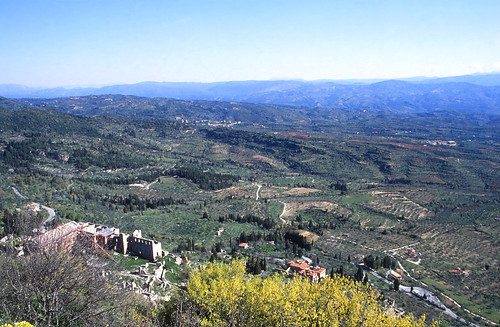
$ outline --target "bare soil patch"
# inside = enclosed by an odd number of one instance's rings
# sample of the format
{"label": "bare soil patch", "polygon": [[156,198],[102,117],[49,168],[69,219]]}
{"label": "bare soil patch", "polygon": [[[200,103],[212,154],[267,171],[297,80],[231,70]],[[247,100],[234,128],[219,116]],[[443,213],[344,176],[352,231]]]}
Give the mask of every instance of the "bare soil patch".
{"label": "bare soil patch", "polygon": [[265,163],[270,165],[274,167],[278,167],[277,166],[276,162],[272,159],[268,157],[263,156],[250,149],[246,149],[236,146],[231,146],[228,151],[231,160],[247,165],[255,165],[261,163]]}
{"label": "bare soil patch", "polygon": [[315,193],[320,192],[320,190],[318,189],[306,188],[300,187],[296,187],[298,188],[293,188],[285,192],[283,192],[283,194],[291,196],[306,196]]}
{"label": "bare soil patch", "polygon": [[235,187],[235,186],[220,190],[216,191],[215,190],[215,194],[219,197],[224,198],[255,198],[255,193],[257,189],[257,185],[245,185],[247,186]]}
{"label": "bare soil patch", "polygon": [[339,215],[349,216],[353,213],[350,210],[333,203],[324,201],[311,201],[307,202],[301,201],[295,201],[291,202],[287,202],[286,209],[282,217],[293,217],[298,211],[310,209],[317,209],[338,214]]}
{"label": "bare soil patch", "polygon": [[319,238],[320,237],[316,234],[309,231],[303,230],[302,229],[299,233],[299,234],[307,239],[307,241],[312,242],[316,242]]}

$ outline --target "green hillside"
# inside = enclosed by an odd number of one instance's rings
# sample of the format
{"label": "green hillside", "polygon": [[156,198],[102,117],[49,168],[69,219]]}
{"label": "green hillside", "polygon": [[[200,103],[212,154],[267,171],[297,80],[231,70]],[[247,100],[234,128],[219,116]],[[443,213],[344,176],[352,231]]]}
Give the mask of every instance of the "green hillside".
{"label": "green hillside", "polygon": [[[161,241],[166,250],[185,254],[194,262],[204,262],[220,249],[233,256],[266,258],[270,265],[264,276],[282,267],[279,263],[304,256],[315,259],[325,268],[355,277],[357,269],[353,264],[355,254],[378,257],[378,272],[384,274],[382,259],[390,253],[416,280],[406,277],[402,285],[422,287],[422,280],[431,291],[449,296],[473,312],[498,323],[499,231],[500,145],[498,141],[498,121],[483,116],[472,119],[446,113],[406,117],[391,114],[378,115],[358,113],[335,120],[326,120],[321,124],[303,123],[299,128],[289,120],[278,125],[278,117],[262,123],[265,129],[250,124],[236,128],[189,124],[168,120],[128,120],[105,117],[82,117],[47,109],[12,110],[0,109],[0,209],[2,221],[16,209],[34,201],[53,207],[58,215],[57,223],[69,220],[98,222],[128,232],[140,228],[146,237]],[[369,282],[407,311],[456,324],[456,320],[412,297],[396,291],[369,274]],[[470,321],[479,322],[474,318],[439,295],[442,302]],[[98,102],[95,115],[114,110],[122,112],[121,106],[101,108]],[[455,276],[447,272],[458,267],[468,272],[466,276]],[[419,258],[408,257],[406,245],[420,253]],[[245,241],[252,245],[248,250],[238,250],[235,245]],[[18,197],[10,187],[15,187],[26,199]],[[221,237],[214,234],[221,226],[225,229]],[[140,108],[136,102],[128,111]]]}

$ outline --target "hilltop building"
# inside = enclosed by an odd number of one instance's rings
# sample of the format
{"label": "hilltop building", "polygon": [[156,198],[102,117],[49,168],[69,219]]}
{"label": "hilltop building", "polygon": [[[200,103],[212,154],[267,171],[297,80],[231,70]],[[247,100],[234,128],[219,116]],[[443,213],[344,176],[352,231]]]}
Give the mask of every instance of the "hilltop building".
{"label": "hilltop building", "polygon": [[89,223],[78,223],[71,221],[32,238],[26,245],[30,247],[40,247],[45,248],[52,245],[61,246],[67,249],[71,249],[77,240],[89,247],[93,247],[109,256],[107,250],[113,250],[120,253],[125,254],[129,253],[151,261],[156,261],[157,258],[163,256],[162,246],[160,242],[148,239],[142,237],[141,231],[137,230],[131,235],[124,233],[120,233],[119,229],[115,228],[109,228],[105,226]]}
{"label": "hilltop building", "polygon": [[147,259],[151,261],[156,261],[157,258],[163,256],[162,246],[160,242],[148,239],[142,238],[142,234],[140,230],[136,230],[132,235],[129,235],[124,233],[120,233],[115,237],[110,245],[112,249],[120,253],[124,254],[129,253],[134,254],[142,258]]}

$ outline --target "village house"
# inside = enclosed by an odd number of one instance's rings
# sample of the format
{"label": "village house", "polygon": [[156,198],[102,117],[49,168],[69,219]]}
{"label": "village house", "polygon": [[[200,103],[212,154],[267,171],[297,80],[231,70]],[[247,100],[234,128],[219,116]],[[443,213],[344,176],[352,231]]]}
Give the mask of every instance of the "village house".
{"label": "village house", "polygon": [[240,243],[238,246],[238,248],[242,249],[246,249],[250,246],[249,245],[248,243]]}
{"label": "village house", "polygon": [[37,203],[33,202],[31,203],[26,205],[26,207],[27,209],[35,212],[39,212],[40,210],[40,205]]}
{"label": "village house", "polygon": [[386,276],[388,278],[395,280],[399,280],[399,281],[403,280],[403,276],[399,273],[391,269],[387,271]]}
{"label": "village house", "polygon": [[429,140],[425,143],[436,146],[438,145],[449,146],[457,146],[457,145],[456,141],[452,140],[444,141],[446,140]]}
{"label": "village house", "polygon": [[223,226],[222,228],[221,226],[216,232],[216,236],[221,236],[223,234],[224,230]]}
{"label": "village house", "polygon": [[287,273],[291,276],[295,277],[296,276],[300,276],[309,278],[311,282],[319,282],[321,279],[326,277],[326,269],[321,267],[315,267],[311,266],[306,262],[302,260],[295,261],[289,261],[287,264]]}
{"label": "village house", "polygon": [[413,258],[418,256],[418,252],[417,254],[416,250],[412,249],[408,249],[407,252],[407,254],[408,256]]}
{"label": "village house", "polygon": [[294,261],[289,261],[287,264],[288,269],[292,272],[297,272],[309,269],[310,265],[307,262],[300,260],[296,262]]}
{"label": "village house", "polygon": [[468,271],[464,271],[462,268],[458,267],[456,269],[450,270],[449,271],[450,274],[458,276],[462,276],[463,275],[468,276],[469,274],[469,272]]}

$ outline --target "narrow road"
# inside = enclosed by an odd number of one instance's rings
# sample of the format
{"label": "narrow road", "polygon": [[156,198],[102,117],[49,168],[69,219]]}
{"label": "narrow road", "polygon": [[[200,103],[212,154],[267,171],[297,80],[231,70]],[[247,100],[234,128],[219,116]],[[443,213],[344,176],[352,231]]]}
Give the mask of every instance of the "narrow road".
{"label": "narrow road", "polygon": [[42,224],[42,228],[45,228],[45,225],[53,220],[54,220],[55,216],[56,216],[55,211],[54,209],[43,205],[40,205],[40,207],[48,212],[49,216],[47,219],[46,218]]}
{"label": "narrow road", "polygon": [[[480,315],[474,313],[469,310],[461,305],[453,299],[442,292],[437,292],[442,296],[446,298],[451,301],[454,305],[468,313],[473,316],[481,319],[491,325],[496,325],[496,323]],[[414,281],[428,288],[428,285],[412,277],[406,269],[402,265],[400,261],[396,259],[393,255],[389,255],[394,258],[398,264],[399,268],[410,278]],[[468,322],[459,317],[449,309],[440,302],[444,309],[443,309],[445,313],[459,320],[464,323]],[[472,326],[478,326],[474,324],[469,322]],[[418,288],[427,291],[425,292],[431,292],[422,288]],[[414,264],[420,263],[420,258],[418,262]]]}
{"label": "narrow road", "polygon": [[[434,293],[426,289],[419,287],[413,287],[413,289],[408,286],[400,285],[399,287],[400,291],[403,291],[406,295],[414,297],[422,301],[427,305],[432,307],[432,306],[440,310],[447,315],[451,317],[460,321],[465,324],[469,324],[476,327],[480,327],[473,323],[467,321],[461,318],[457,315],[454,312],[444,305]],[[393,283],[373,270],[363,265],[355,265],[361,267],[375,277],[387,284],[393,284]],[[425,294],[425,299],[423,298]]]}
{"label": "narrow road", "polygon": [[282,218],[284,215],[286,210],[287,204],[284,202],[280,201],[278,201],[284,205],[282,212],[279,217],[280,218]]}
{"label": "narrow road", "polygon": [[286,220],[282,218],[284,215],[286,210],[287,204],[285,202],[279,201],[280,203],[284,205],[282,212],[279,217],[279,218],[282,222],[282,223],[286,224],[288,223],[287,220]]}
{"label": "narrow road", "polygon": [[422,242],[417,242],[415,243],[414,243],[400,247],[392,249],[386,250],[385,249],[384,253],[390,252],[388,253],[393,252],[394,252],[398,250],[407,248],[416,246],[417,245],[421,243]]}
{"label": "narrow road", "polygon": [[262,187],[262,185],[258,184],[257,183],[258,188],[256,192],[256,199],[258,202],[259,198],[259,193]]}
{"label": "narrow road", "polygon": [[[434,293],[422,287],[413,287],[413,293],[410,286],[400,285],[400,290],[409,296],[412,296],[421,300],[429,306],[433,306],[449,316],[471,326],[479,327],[478,325],[464,319],[455,314],[454,312],[444,305]],[[417,243],[407,245],[399,248],[382,251],[392,257],[398,264],[398,265],[408,277],[424,286],[429,286],[412,277],[396,258],[395,258],[393,254],[398,254],[392,251],[416,245]],[[392,284],[392,282],[366,266],[351,263],[356,266],[361,267],[375,277],[387,284]],[[439,293],[443,296],[451,301],[460,308],[471,314],[480,318],[486,322],[495,325],[495,323],[481,316],[472,313],[468,310],[460,305],[455,301],[439,291]],[[348,242],[369,249],[371,249],[355,242],[337,237],[332,236],[329,238],[333,241],[338,240]],[[425,294],[426,299],[422,299]]]}
{"label": "narrow road", "polygon": [[11,186],[12,189],[17,196],[22,198],[23,199],[28,199],[18,191],[15,187]]}
{"label": "narrow road", "polygon": [[[37,207],[40,208],[41,208],[47,211],[49,215],[49,217],[42,222],[42,227],[41,225],[42,230],[45,229],[46,224],[54,220],[55,216],[56,216],[55,211],[54,209],[44,205],[38,204],[40,203],[33,202],[32,204]],[[17,196],[23,199],[27,199],[27,197],[21,194],[15,187],[11,186],[12,189]]]}
{"label": "narrow road", "polygon": [[152,185],[158,182],[158,180],[156,180],[146,185],[145,188],[147,190],[149,190],[151,185]]}
{"label": "narrow road", "polygon": [[405,260],[411,263],[416,265],[420,265],[421,261],[421,257],[420,259],[419,257],[417,261],[412,261],[408,259]]}

